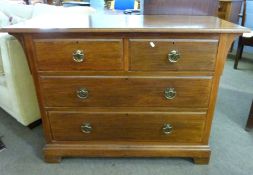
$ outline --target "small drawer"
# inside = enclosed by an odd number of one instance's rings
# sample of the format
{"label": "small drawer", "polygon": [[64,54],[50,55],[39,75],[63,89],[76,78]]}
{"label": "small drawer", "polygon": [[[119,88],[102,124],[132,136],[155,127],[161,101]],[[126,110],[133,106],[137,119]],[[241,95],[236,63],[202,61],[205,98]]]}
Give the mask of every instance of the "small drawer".
{"label": "small drawer", "polygon": [[171,143],[201,143],[205,124],[205,114],[188,114],[144,113],[98,113],[94,112],[90,113],[80,112],[49,112],[49,118],[51,126],[52,135],[54,140],[63,141],[113,141],[161,141]]}
{"label": "small drawer", "polygon": [[44,71],[103,71],[118,70],[122,70],[123,66],[123,45],[121,39],[85,39],[81,40],[73,39],[36,39],[34,43],[36,51],[37,65],[39,70]]}
{"label": "small drawer", "polygon": [[214,71],[215,62],[217,51],[218,44],[218,40],[186,40],[180,39],[174,40],[158,39],[160,40],[150,39],[131,39],[129,52],[130,56],[130,70],[137,71],[199,71]]}
{"label": "small drawer", "polygon": [[50,107],[180,107],[191,107],[208,108],[209,98],[212,80],[211,78],[186,78],[182,77],[174,78],[161,77],[163,78],[151,77],[137,77],[133,78],[125,77],[110,77],[42,77],[40,81],[41,83],[42,95],[45,106]]}

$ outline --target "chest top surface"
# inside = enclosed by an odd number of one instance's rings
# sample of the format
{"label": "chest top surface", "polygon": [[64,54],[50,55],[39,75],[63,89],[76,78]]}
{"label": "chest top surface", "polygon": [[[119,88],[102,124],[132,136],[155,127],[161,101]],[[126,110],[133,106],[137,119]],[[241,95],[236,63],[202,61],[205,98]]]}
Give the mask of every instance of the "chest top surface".
{"label": "chest top surface", "polygon": [[0,32],[19,33],[33,33],[56,32],[67,32],[71,33],[90,32],[148,32],[183,33],[235,33],[239,34],[240,33],[249,32],[249,29],[239,26],[216,17],[208,16],[183,16],[161,15],[79,15],[75,14],[69,15],[54,15],[53,16],[47,15],[40,16],[17,24],[2,28],[0,28]]}

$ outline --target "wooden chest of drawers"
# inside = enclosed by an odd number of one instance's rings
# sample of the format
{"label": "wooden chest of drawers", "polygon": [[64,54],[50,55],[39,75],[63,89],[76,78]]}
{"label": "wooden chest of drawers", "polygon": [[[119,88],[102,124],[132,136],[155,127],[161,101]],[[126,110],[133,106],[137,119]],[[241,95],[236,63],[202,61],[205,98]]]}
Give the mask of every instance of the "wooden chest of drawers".
{"label": "wooden chest of drawers", "polygon": [[8,28],[0,29],[19,38],[25,49],[36,86],[47,144],[44,149],[45,158],[46,162],[59,162],[61,158],[66,156],[141,157],[192,157],[196,163],[208,163],[210,155],[210,150],[208,142],[219,82],[228,49],[235,36],[248,30],[213,17],[146,16],[103,16],[103,22],[96,16],[90,16],[88,22],[84,16],[80,16],[79,22],[86,20],[87,24],[77,24],[70,20],[66,20],[64,29],[55,18],[45,24],[39,24],[34,20]]}

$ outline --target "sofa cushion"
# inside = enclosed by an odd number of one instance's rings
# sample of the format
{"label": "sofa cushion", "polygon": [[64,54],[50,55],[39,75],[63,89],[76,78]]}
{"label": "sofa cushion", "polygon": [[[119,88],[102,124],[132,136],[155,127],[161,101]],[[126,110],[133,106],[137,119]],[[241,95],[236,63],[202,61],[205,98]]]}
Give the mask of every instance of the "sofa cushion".
{"label": "sofa cushion", "polygon": [[35,17],[47,14],[48,16],[48,14],[52,15],[57,14],[57,15],[61,14],[65,15],[72,14],[85,14],[83,15],[91,14],[97,11],[94,8],[90,7],[78,6],[70,7],[56,6],[44,4],[35,4],[34,6],[33,15],[32,13],[32,18]]}
{"label": "sofa cushion", "polygon": [[32,17],[33,7],[32,5],[17,4],[17,3],[6,0],[0,0],[0,11],[4,13],[8,16],[18,17],[22,19],[30,19]]}
{"label": "sofa cushion", "polygon": [[4,72],[2,60],[1,49],[0,50],[0,86],[6,86],[6,82],[5,79],[7,77],[4,76]]}
{"label": "sofa cushion", "polygon": [[6,77],[2,75],[2,77],[0,74],[0,86],[4,87],[8,87],[6,85]]}
{"label": "sofa cushion", "polygon": [[0,27],[4,27],[10,25],[17,24],[17,23],[25,21],[26,19],[18,17],[19,16],[12,15],[8,15],[3,12],[0,11]]}

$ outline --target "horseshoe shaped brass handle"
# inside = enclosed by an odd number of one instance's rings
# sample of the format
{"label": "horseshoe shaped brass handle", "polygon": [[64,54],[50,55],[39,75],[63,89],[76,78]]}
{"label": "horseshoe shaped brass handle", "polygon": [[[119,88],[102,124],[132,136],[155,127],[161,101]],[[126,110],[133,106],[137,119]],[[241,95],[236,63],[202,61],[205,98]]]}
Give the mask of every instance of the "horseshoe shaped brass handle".
{"label": "horseshoe shaped brass handle", "polygon": [[167,123],[164,124],[162,129],[164,134],[168,135],[169,133],[170,135],[173,129],[173,126],[171,124]]}
{"label": "horseshoe shaped brass handle", "polygon": [[92,129],[93,129],[90,123],[83,123],[81,126],[81,131],[84,133],[91,133]]}
{"label": "horseshoe shaped brass handle", "polygon": [[164,95],[166,99],[171,100],[175,98],[176,97],[176,93],[177,93],[175,89],[176,88],[166,88],[164,92]]}
{"label": "horseshoe shaped brass handle", "polygon": [[178,51],[174,50],[173,50],[168,54],[168,58],[169,62],[174,63],[178,62],[180,58],[180,55]]}
{"label": "horseshoe shaped brass handle", "polygon": [[81,88],[79,89],[78,89],[76,93],[78,98],[83,99],[87,99],[89,94],[89,91],[85,88]]}
{"label": "horseshoe shaped brass handle", "polygon": [[84,55],[84,51],[82,50],[75,50],[73,53],[73,60],[78,63],[83,62],[85,57]]}

